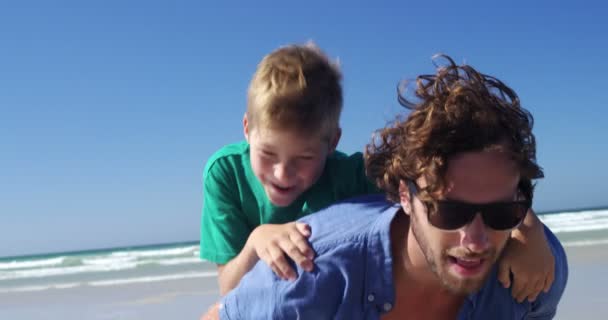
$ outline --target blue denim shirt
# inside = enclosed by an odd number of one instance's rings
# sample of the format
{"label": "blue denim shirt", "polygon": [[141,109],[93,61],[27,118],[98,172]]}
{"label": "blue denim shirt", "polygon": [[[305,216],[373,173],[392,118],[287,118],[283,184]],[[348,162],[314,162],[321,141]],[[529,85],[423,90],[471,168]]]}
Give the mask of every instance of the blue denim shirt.
{"label": "blue denim shirt", "polygon": [[[280,280],[265,263],[260,261],[241,281],[239,286],[226,295],[220,303],[220,318],[233,320],[240,319],[341,319],[355,320],[360,319],[380,319],[383,314],[391,310],[395,301],[395,296],[392,275],[392,263],[390,237],[390,224],[399,207],[385,201],[383,196],[376,195],[357,198],[335,205],[300,220],[309,224],[312,230],[310,242],[316,253],[315,266],[313,272],[305,272],[297,268],[298,276],[295,281]],[[534,303],[518,303],[512,297],[510,290],[503,288],[497,279],[495,267],[481,290],[467,298],[459,313],[458,319],[552,319],[567,282],[567,262],[562,246],[552,233],[545,228],[546,235],[555,257],[556,265],[555,280],[549,292],[540,294]]]}

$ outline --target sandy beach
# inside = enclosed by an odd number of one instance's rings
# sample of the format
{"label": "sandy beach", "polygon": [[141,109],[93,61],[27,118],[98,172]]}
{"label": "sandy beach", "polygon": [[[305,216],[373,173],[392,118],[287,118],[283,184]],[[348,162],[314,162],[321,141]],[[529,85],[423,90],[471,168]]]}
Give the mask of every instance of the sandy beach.
{"label": "sandy beach", "polygon": [[605,292],[608,281],[608,245],[593,245],[595,246],[575,247],[565,247],[569,262],[569,278],[567,287],[558,309],[556,319],[598,319],[606,319],[608,314],[608,297]]}
{"label": "sandy beach", "polygon": [[104,287],[83,287],[63,289],[54,289],[41,292],[34,292],[8,293],[0,294],[0,319],[20,320],[41,319],[83,320],[140,319],[157,320],[164,319],[198,319],[205,309],[219,298],[219,293],[214,276],[210,278],[202,278],[175,280],[159,282],[130,284]]}
{"label": "sandy beach", "polygon": [[[62,289],[53,289],[36,292],[17,292],[0,294],[0,319],[22,320],[45,319],[79,320],[84,319],[100,320],[121,319],[197,319],[219,296],[215,276],[198,278],[118,285],[102,287],[82,287]],[[566,247],[570,268],[569,282],[555,319],[605,319],[608,312],[608,299],[603,292],[608,278],[608,245],[593,245],[595,246]]]}

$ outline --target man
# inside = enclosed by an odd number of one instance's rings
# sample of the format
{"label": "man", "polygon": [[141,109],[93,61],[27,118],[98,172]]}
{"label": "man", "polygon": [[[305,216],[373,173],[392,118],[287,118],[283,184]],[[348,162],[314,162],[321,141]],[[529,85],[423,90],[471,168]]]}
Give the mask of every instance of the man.
{"label": "man", "polygon": [[[544,232],[555,259],[555,280],[549,290],[540,294],[534,302],[518,302],[497,280],[495,264],[507,242],[511,231],[523,223],[533,199],[533,179],[542,177],[542,171],[535,161],[535,141],[532,131],[532,116],[520,106],[518,96],[498,79],[481,74],[468,65],[458,66],[448,56],[443,56],[448,62],[447,66],[439,68],[436,74],[419,76],[415,93],[419,103],[413,104],[400,93],[399,102],[413,110],[405,121],[398,119],[393,126],[383,129],[367,148],[365,157],[367,173],[385,193],[387,197],[369,196],[338,204],[303,219],[312,229],[310,242],[317,255],[313,272],[299,271],[296,281],[283,281],[276,277],[268,266],[259,263],[243,279],[237,288],[226,295],[219,304],[214,305],[203,319],[552,319],[567,281],[567,263],[563,249],[553,234],[546,227]],[[542,228],[540,221],[526,219],[529,228]]]}

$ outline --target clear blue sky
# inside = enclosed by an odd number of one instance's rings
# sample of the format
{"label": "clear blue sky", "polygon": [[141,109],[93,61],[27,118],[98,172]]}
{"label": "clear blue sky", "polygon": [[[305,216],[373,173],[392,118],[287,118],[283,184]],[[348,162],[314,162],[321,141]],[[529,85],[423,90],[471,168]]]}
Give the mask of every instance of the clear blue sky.
{"label": "clear blue sky", "polygon": [[361,151],[373,130],[381,127],[400,110],[396,102],[395,87],[398,80],[433,71],[430,57],[440,51],[501,79],[517,91],[523,103],[535,116],[539,163],[544,167],[546,176],[538,185],[535,208],[540,211],[606,205],[608,115],[607,8],[599,1],[533,1],[492,2],[488,1],[377,1],[359,5],[352,1],[301,1],[297,3],[254,1],[183,1],[5,1],[0,6],[0,256],[189,240],[198,240],[201,204],[201,172],[206,160],[219,146],[242,139],[241,122],[248,82],[260,57],[283,44],[313,40],[341,63],[344,75],[345,107],[342,120],[343,136],[339,148],[347,152]]}

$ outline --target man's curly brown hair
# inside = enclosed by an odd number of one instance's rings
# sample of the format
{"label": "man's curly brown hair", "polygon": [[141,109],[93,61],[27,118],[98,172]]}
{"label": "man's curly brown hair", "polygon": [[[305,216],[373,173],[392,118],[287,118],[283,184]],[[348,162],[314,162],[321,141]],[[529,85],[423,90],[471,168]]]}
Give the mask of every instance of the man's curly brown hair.
{"label": "man's curly brown hair", "polygon": [[496,78],[480,73],[468,65],[456,65],[450,57],[445,55],[438,55],[434,57],[447,60],[447,65],[438,67],[436,74],[418,76],[415,83],[416,104],[405,96],[404,86],[398,87],[398,99],[400,104],[412,111],[405,120],[399,115],[392,124],[376,132],[372,141],[365,148],[365,163],[367,175],[386,193],[389,200],[399,202],[399,181],[415,180],[424,175],[428,185],[420,191],[421,200],[429,201],[441,197],[445,184],[444,179],[450,157],[459,153],[495,149],[507,152],[518,165],[520,172],[519,192],[531,203],[533,195],[533,185],[531,180],[543,177],[542,169],[536,164],[536,148],[534,136],[532,132],[533,118],[531,114],[520,106],[520,100],[514,91]]}

